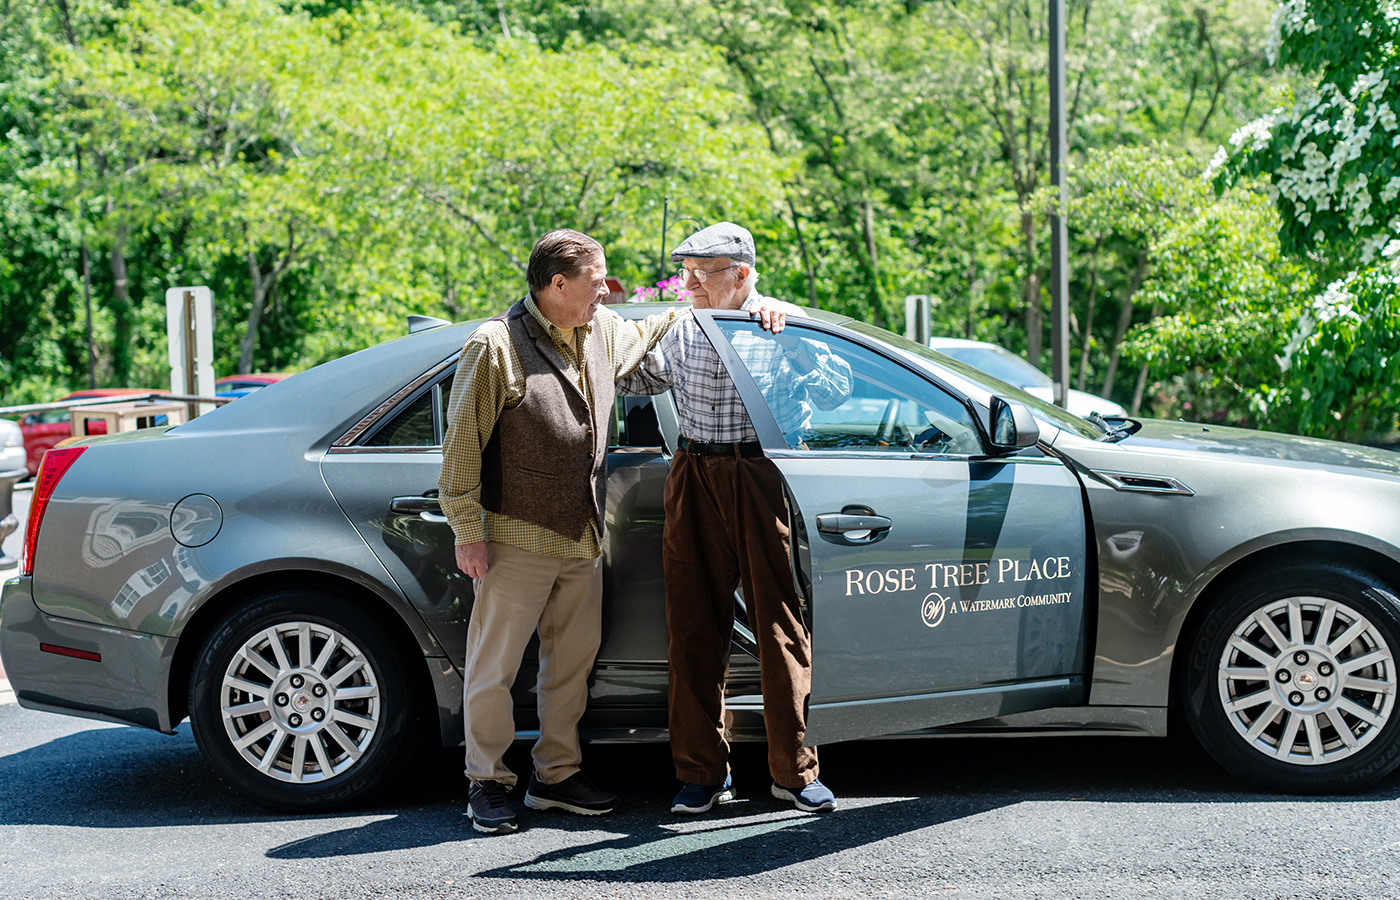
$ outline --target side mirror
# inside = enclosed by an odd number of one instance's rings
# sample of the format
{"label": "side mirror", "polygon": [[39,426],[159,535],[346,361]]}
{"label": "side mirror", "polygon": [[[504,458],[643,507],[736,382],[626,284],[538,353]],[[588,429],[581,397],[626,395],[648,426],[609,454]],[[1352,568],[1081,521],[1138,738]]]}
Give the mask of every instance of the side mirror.
{"label": "side mirror", "polygon": [[991,403],[991,442],[996,451],[1009,453],[1035,445],[1039,438],[1039,427],[1029,409],[1022,403],[993,396]]}

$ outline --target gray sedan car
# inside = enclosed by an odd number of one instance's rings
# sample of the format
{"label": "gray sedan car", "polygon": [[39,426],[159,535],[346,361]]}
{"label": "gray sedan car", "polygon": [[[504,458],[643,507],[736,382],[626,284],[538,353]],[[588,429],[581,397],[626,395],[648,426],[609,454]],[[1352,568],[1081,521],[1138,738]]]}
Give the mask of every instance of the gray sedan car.
{"label": "gray sedan car", "polygon": [[[1400,459],[1383,450],[1216,426],[1073,417],[959,362],[880,329],[821,312],[787,325],[797,336],[823,342],[851,366],[854,389],[840,408],[814,411],[801,428],[780,428],[762,378],[749,371],[747,350],[772,338],[742,314],[697,313],[789,490],[793,571],[814,636],[808,740],[820,744],[882,735],[1069,734],[1164,735],[1170,722],[1186,722],[1221,765],[1254,784],[1301,793],[1358,789],[1400,764],[1400,719],[1395,710],[1400,621]],[[263,804],[309,810],[354,801],[383,783],[423,739],[461,743],[461,668],[473,586],[453,565],[452,536],[435,497],[447,399],[468,324],[425,331],[322,365],[178,427],[97,438],[48,453],[30,508],[34,523],[19,574],[4,584],[0,634],[4,666],[22,706],[172,731],[187,716],[203,753],[227,781]],[[672,398],[618,397],[609,456],[604,631],[583,732],[596,740],[665,740],[667,666],[660,553],[663,483],[678,433]],[[735,596],[735,645],[726,693],[736,738],[762,738],[760,679],[742,596]],[[535,729],[533,648],[514,688],[521,736]],[[657,309],[624,306],[627,317]]]}

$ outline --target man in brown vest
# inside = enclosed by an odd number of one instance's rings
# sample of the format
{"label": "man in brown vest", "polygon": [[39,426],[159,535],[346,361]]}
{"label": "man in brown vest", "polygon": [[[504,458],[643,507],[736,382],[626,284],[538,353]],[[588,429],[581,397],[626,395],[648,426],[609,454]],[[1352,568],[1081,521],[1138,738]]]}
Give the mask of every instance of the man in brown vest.
{"label": "man in brown vest", "polygon": [[594,786],[582,773],[577,725],[587,702],[587,680],[601,640],[601,552],[606,456],[615,379],[632,371],[679,314],[678,310],[631,323],[599,305],[608,292],[603,247],[587,235],[567,229],[547,233],[534,247],[527,267],[528,295],[472,334],[461,352],[450,402],[439,486],[442,506],[454,531],[457,565],[476,582],[476,595],[468,629],[464,691],[469,814],[477,831],[490,834],[516,831],[515,815],[505,796],[518,780],[502,760],[515,735],[511,690],[528,641],[538,629],[540,653],[537,695],[540,735],[533,748],[533,770],[525,797],[526,806],[592,815],[611,813],[618,797]]}

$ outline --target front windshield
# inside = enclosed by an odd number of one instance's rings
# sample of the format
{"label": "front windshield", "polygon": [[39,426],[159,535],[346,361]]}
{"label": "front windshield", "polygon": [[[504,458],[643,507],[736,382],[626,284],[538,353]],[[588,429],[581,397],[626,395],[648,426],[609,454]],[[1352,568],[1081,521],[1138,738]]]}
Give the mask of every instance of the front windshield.
{"label": "front windshield", "polygon": [[1053,381],[1024,359],[1002,348],[954,345],[934,349],[987,373],[1004,382],[1022,387],[1050,387]]}
{"label": "front windshield", "polygon": [[1055,427],[1089,439],[1097,439],[1105,433],[1103,429],[1084,419],[1028,393],[1024,390],[995,377],[973,366],[886,330],[860,322],[851,321],[844,325],[851,330],[877,340],[907,354],[949,369],[967,380],[979,385],[992,394],[1027,405],[1035,417]]}

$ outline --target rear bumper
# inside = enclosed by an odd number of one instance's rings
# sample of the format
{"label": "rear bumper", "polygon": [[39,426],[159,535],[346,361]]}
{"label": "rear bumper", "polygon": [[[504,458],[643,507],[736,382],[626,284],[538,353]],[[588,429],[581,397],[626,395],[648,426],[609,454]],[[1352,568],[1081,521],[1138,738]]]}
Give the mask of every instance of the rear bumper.
{"label": "rear bumper", "polygon": [[[174,729],[169,714],[169,674],[176,643],[174,639],[67,620],[43,613],[33,602],[31,577],[17,577],[7,580],[0,591],[0,658],[19,705],[26,708],[145,727],[169,733]],[[99,655],[100,662],[41,649],[41,645]]]}

